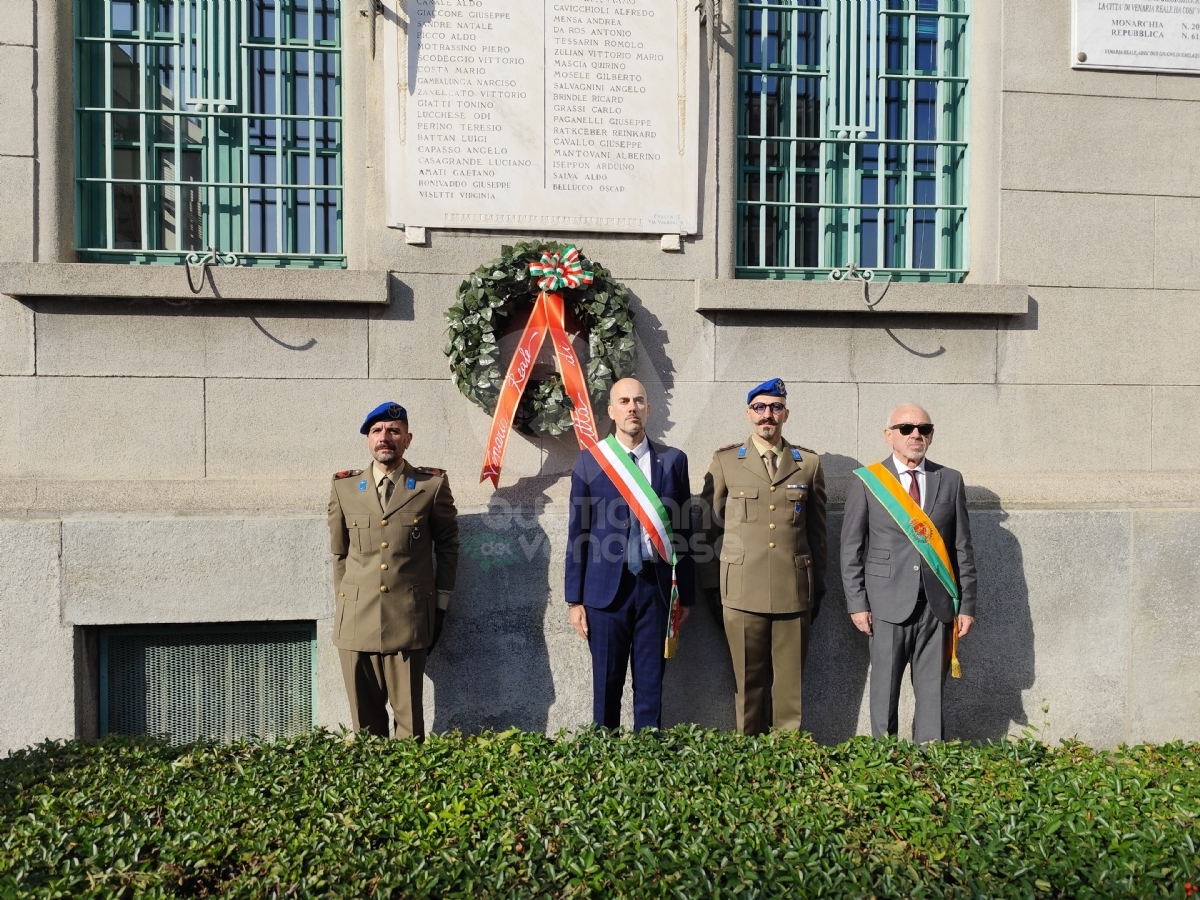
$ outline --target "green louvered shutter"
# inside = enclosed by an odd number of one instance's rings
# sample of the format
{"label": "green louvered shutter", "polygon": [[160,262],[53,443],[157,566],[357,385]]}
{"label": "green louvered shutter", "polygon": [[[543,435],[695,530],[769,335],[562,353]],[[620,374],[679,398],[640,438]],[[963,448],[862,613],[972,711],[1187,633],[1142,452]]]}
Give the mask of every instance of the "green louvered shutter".
{"label": "green louvered shutter", "polygon": [[967,148],[970,27],[970,0],[739,0],[738,215],[737,276],[745,278],[826,279],[852,265],[900,280],[961,282],[967,268]]}
{"label": "green louvered shutter", "polygon": [[169,737],[174,744],[202,740],[230,741],[249,737],[276,738],[296,735],[313,728],[315,709],[315,624],[310,622],[106,628],[100,633],[100,734],[151,735]]}

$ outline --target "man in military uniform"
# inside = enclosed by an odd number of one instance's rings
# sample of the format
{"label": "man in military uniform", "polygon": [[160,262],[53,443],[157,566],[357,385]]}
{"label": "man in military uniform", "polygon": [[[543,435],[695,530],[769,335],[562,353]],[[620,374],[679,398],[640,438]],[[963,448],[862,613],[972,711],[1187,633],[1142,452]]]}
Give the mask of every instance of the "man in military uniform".
{"label": "man in military uniform", "polygon": [[753,429],[747,441],[718,449],[705,479],[701,508],[709,519],[704,530],[718,558],[704,567],[702,584],[712,593],[719,586],[724,626],[732,657],[736,682],[736,715],[739,732],[749,735],[764,733],[770,727],[793,730],[800,729],[802,672],[812,623],[824,593],[827,555],[825,483],[817,452],[790,444],[781,434],[788,417],[786,385],[781,379],[772,379],[751,389],[747,397],[747,417]]}
{"label": "man in military uniform", "polygon": [[[456,510],[445,470],[412,466],[403,457],[412,440],[405,408],[389,401],[370,411],[361,427],[373,460],[369,468],[343,471],[334,475],[328,511],[331,550],[335,557],[335,607],[334,644],[338,648],[355,730],[365,729],[380,736],[424,738],[422,684],[426,658],[438,641],[455,579],[459,547]],[[386,704],[390,701],[395,727],[390,730]]]}

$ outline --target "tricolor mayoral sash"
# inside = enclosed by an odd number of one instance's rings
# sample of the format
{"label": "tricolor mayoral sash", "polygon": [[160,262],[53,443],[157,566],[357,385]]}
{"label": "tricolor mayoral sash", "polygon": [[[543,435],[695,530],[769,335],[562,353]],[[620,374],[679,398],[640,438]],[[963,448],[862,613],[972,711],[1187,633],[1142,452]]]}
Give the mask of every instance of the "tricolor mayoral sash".
{"label": "tricolor mayoral sash", "polygon": [[[882,462],[855,469],[854,474],[861,479],[869,491],[892,517],[952,598],[956,620],[960,604],[960,595],[951,560],[942,537],[931,519],[903,489],[898,478]],[[952,650],[951,673],[954,678],[961,678],[961,668],[957,656],[957,621],[952,627]]]}
{"label": "tricolor mayoral sash", "polygon": [[669,516],[660,499],[639,467],[612,434],[604,440],[593,444],[589,448],[602,469],[609,477],[638,519],[659,555],[671,564],[671,588],[668,616],[668,628],[663,655],[668,659],[674,656],[678,644],[679,614],[678,589],[676,575],[677,560],[672,539],[673,532]]}

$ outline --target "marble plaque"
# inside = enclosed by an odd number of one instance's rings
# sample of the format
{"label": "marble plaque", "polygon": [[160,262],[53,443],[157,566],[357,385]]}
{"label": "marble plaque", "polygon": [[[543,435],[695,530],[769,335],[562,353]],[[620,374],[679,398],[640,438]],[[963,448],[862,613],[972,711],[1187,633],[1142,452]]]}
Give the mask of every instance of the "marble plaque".
{"label": "marble plaque", "polygon": [[698,194],[698,151],[699,25],[694,0],[388,0],[384,13],[385,113],[389,226],[671,233],[696,233]]}
{"label": "marble plaque", "polygon": [[1073,0],[1072,68],[1200,74],[1200,0],[1082,0]]}

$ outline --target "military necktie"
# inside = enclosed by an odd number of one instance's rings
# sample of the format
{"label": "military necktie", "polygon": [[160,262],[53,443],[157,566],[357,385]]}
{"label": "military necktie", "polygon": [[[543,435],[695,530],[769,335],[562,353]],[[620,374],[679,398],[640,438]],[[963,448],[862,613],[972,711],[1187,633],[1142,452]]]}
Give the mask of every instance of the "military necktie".
{"label": "military necktie", "polygon": [[381,503],[382,507],[386,511],[394,489],[394,483],[390,476],[386,476],[380,483]]}
{"label": "military necktie", "polygon": [[919,487],[916,469],[910,469],[908,473],[910,478],[910,482],[908,494],[920,508],[921,504],[920,489]]}
{"label": "military necktie", "polygon": [[770,450],[763,456],[769,478],[773,481],[775,477],[777,469],[776,462],[776,455],[774,450]]}
{"label": "military necktie", "polygon": [[[630,526],[625,555],[625,560],[627,567],[632,574],[637,575],[642,571],[642,525],[631,507],[630,512]],[[637,459],[633,452],[628,452],[636,467]]]}

